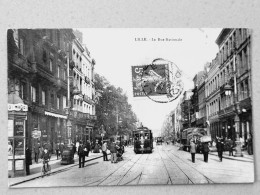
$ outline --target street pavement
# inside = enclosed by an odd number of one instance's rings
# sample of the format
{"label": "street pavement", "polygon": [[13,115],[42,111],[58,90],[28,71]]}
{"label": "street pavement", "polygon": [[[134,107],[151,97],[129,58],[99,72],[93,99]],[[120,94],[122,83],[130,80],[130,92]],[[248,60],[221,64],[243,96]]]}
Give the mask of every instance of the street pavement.
{"label": "street pavement", "polygon": [[164,184],[168,185],[177,184],[201,184],[224,183],[249,183],[254,182],[254,165],[252,156],[246,160],[241,160],[236,157],[227,158],[226,154],[222,162],[221,163],[214,152],[210,153],[208,163],[203,162],[203,154],[196,154],[196,159],[195,163],[192,163],[190,153],[180,150],[179,147],[171,145],[162,145],[156,146],[154,143],[154,150],[152,154],[135,154],[133,151],[133,147],[125,147],[124,160],[117,163],[112,163],[109,161],[104,161],[100,157],[86,163],[86,167],[80,168],[74,165],[53,173],[50,176],[40,177],[24,182],[17,183],[13,182],[12,188],[29,187],[42,187],[65,186],[98,186],[131,185]]}

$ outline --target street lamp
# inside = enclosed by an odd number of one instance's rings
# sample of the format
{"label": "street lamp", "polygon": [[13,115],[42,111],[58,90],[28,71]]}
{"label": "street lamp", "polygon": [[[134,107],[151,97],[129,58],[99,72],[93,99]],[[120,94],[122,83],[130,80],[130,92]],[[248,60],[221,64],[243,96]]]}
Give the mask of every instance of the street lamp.
{"label": "street lamp", "polygon": [[227,85],[226,84],[224,88],[225,94],[226,96],[230,96],[232,91],[232,87],[228,84]]}

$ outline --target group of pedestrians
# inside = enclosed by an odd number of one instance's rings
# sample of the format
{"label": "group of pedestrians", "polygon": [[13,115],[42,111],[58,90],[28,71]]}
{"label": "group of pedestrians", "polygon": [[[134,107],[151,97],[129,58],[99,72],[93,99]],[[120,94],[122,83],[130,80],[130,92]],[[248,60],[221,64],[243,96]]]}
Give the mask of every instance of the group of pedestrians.
{"label": "group of pedestrians", "polygon": [[[210,150],[209,149],[209,144],[208,142],[204,142],[203,144],[202,142],[202,150],[204,158],[204,162],[206,162],[207,164],[208,160],[208,154]],[[196,145],[194,140],[192,139],[190,143],[190,151],[193,164],[194,162],[195,164],[195,156],[197,149],[198,146]]]}

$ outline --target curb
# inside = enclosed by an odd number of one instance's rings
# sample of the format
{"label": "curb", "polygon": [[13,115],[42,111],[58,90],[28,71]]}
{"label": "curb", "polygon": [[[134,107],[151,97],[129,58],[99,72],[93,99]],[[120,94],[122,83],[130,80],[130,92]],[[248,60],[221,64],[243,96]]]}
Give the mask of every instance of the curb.
{"label": "curb", "polygon": [[[49,176],[55,173],[62,172],[62,171],[78,165],[80,164],[78,162],[70,165],[65,166],[67,167],[60,167],[55,169],[51,171],[51,173],[45,175],[45,176]],[[26,179],[22,181],[16,182],[18,183],[14,183],[10,185],[9,184],[9,188],[11,188],[13,186],[21,184],[26,182],[29,181],[39,178],[43,177],[41,175],[41,173],[36,173],[34,177]],[[85,163],[96,159],[104,157],[103,156],[102,154],[101,156],[95,157],[91,159],[86,160]],[[112,154],[110,153],[108,154],[106,155],[108,155]],[[38,174],[40,175],[37,175]]]}
{"label": "curb", "polygon": [[[246,162],[254,163],[254,159],[250,160],[237,159],[225,156],[221,157],[226,159],[239,161]],[[212,153],[208,153],[211,155],[217,156],[219,155]]]}

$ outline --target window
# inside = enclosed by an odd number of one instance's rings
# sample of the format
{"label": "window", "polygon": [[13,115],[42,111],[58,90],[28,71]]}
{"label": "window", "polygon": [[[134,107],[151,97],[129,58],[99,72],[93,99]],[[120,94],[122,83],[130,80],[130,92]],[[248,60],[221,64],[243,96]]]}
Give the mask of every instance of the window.
{"label": "window", "polygon": [[66,68],[64,68],[63,75],[63,79],[66,80]]}
{"label": "window", "polygon": [[60,109],[60,97],[57,97],[57,109]]}
{"label": "window", "polygon": [[42,59],[45,64],[47,61],[47,53],[45,49],[43,49]]}
{"label": "window", "polygon": [[32,102],[36,102],[36,88],[32,86],[31,87],[31,100]]}
{"label": "window", "polygon": [[53,109],[54,107],[54,94],[51,94],[51,103]]}
{"label": "window", "polygon": [[26,90],[26,83],[24,82],[20,82],[19,91],[19,95],[21,99],[27,99]]}
{"label": "window", "polygon": [[50,59],[49,64],[49,68],[52,73],[53,70],[53,61],[54,60]]}
{"label": "window", "polygon": [[66,108],[66,96],[63,96],[63,108]]}
{"label": "window", "polygon": [[46,92],[44,91],[42,91],[42,105],[46,105]]}
{"label": "window", "polygon": [[25,45],[24,40],[25,39],[21,38],[19,40],[19,52],[23,55],[25,55]]}
{"label": "window", "polygon": [[60,78],[60,66],[58,66],[57,69],[57,77]]}
{"label": "window", "polygon": [[244,98],[244,84],[242,82],[240,85],[240,100],[243,100]]}

